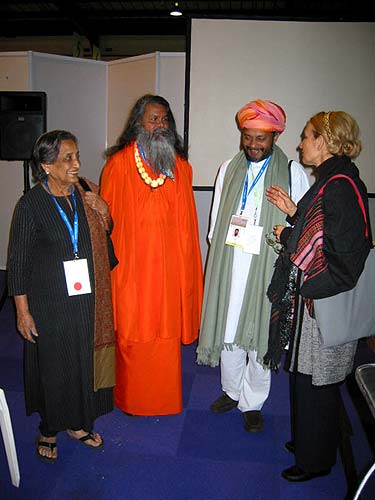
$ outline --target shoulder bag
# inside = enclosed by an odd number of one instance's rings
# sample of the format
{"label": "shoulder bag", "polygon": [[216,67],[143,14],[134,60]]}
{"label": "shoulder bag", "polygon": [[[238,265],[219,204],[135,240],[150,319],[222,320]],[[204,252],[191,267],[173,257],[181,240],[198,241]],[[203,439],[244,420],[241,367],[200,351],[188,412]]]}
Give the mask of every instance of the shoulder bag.
{"label": "shoulder bag", "polygon": [[[327,298],[321,299],[314,299],[314,312],[321,336],[321,347],[331,347],[358,340],[375,334],[375,249],[372,248],[366,260],[364,268],[354,288]],[[366,231],[365,235],[368,236],[368,222],[362,198],[356,185],[350,177],[339,174],[330,179],[320,190],[320,194],[322,194],[327,183],[336,178],[345,178],[350,182],[357,195],[358,201],[366,223]]]}

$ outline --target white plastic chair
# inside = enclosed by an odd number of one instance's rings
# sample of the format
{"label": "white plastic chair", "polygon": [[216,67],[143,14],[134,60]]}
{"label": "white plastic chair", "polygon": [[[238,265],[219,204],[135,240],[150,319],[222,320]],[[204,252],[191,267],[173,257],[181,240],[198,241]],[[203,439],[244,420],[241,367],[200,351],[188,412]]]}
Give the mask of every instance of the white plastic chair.
{"label": "white plastic chair", "polygon": [[12,483],[15,487],[19,487],[20,480],[20,476],[17,455],[11,421],[8,406],[6,400],[4,391],[0,387],[0,423],[2,435],[5,447],[6,454]]}
{"label": "white plastic chair", "polygon": [[[358,366],[355,371],[355,376],[359,387],[363,394],[365,399],[374,418],[375,418],[375,363],[370,363]],[[358,500],[360,495],[368,480],[375,470],[375,463],[374,463],[363,478],[354,496],[353,500]]]}

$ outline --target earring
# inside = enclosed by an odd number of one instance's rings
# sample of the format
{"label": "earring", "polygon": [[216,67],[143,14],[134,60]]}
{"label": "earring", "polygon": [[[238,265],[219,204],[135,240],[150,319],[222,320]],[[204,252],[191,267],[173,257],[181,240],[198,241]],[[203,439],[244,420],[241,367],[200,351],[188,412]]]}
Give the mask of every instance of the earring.
{"label": "earring", "polygon": [[48,171],[46,171],[46,173],[48,176],[50,172]]}

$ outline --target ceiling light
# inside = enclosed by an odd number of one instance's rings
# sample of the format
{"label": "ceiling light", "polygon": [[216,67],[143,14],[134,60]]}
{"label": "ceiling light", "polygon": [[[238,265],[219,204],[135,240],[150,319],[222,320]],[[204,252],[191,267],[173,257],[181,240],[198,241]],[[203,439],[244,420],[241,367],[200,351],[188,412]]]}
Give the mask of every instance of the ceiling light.
{"label": "ceiling light", "polygon": [[178,2],[175,2],[175,6],[173,10],[171,10],[170,15],[173,16],[182,16],[182,13],[178,6]]}

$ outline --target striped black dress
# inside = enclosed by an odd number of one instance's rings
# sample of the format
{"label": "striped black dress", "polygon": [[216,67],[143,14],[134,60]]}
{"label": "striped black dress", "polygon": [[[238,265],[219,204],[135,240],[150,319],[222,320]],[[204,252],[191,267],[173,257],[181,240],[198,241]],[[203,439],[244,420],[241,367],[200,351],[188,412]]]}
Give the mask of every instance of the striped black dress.
{"label": "striped black dress", "polygon": [[[69,233],[51,197],[39,183],[20,199],[16,206],[11,226],[8,255],[8,286],[10,295],[27,295],[30,311],[35,321],[39,336],[35,345],[26,341],[24,351],[24,374],[26,409],[27,415],[38,411],[50,430],[80,429],[92,430],[95,418],[113,410],[112,389],[93,390],[94,289],[91,294],[68,296],[63,266],[63,261],[73,259],[72,245]],[[77,208],[79,224],[79,239],[78,243],[79,257],[87,259],[92,290],[94,285],[90,234],[81,197],[76,189]],[[73,223],[73,213],[64,197],[55,198]]]}

